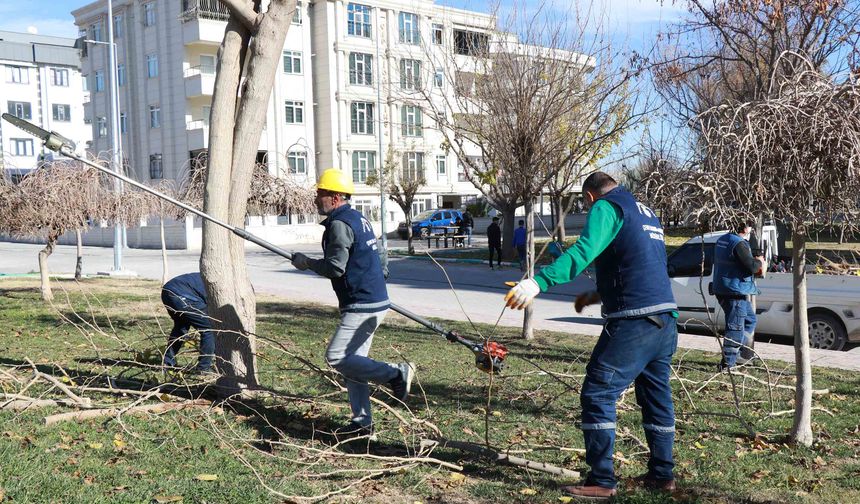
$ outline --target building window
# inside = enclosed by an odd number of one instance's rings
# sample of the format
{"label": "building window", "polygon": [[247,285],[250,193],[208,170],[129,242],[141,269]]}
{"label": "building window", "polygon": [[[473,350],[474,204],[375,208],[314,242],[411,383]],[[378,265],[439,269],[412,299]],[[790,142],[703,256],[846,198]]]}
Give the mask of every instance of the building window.
{"label": "building window", "polygon": [[407,59],[401,59],[400,64],[400,83],[401,89],[408,90],[415,90],[420,88],[420,83],[421,63],[419,60]]}
{"label": "building window", "polygon": [[399,42],[407,44],[418,45],[420,42],[420,34],[418,20],[418,16],[412,13],[402,12],[399,15]]}
{"label": "building window", "polygon": [[307,174],[307,154],[303,151],[290,151],[287,157],[290,173],[297,175],[303,175]]}
{"label": "building window", "polygon": [[30,120],[32,118],[31,111],[31,104],[28,102],[7,101],[8,113],[22,119]]}
{"label": "building window", "polygon": [[100,70],[95,72],[95,91],[100,92],[104,91],[104,72]]}
{"label": "building window", "polygon": [[32,139],[20,139],[12,138],[11,142],[13,146],[13,152],[15,156],[34,156],[34,145]]}
{"label": "building window", "polygon": [[440,178],[447,177],[447,160],[446,156],[442,155],[436,155],[436,164],[437,176]]}
{"label": "building window", "polygon": [[466,182],[467,180],[465,170],[463,163],[458,163],[457,177],[458,181],[459,182]]}
{"label": "building window", "polygon": [[304,101],[285,101],[285,122],[288,124],[302,124],[304,121]]}
{"label": "building window", "polygon": [[362,183],[366,182],[368,175],[375,171],[375,161],[376,151],[353,151],[352,158],[353,182]]}
{"label": "building window", "polygon": [[350,3],[347,8],[348,14],[348,34],[354,36],[371,38],[372,34],[370,17],[371,9],[369,6],[360,4]]}
{"label": "building window", "polygon": [[374,124],[373,120],[374,104],[367,102],[353,102],[351,105],[351,132],[354,134],[366,134],[370,135],[374,134]]}
{"label": "building window", "polygon": [[150,54],[146,56],[147,70],[147,74],[149,78],[157,77],[159,72],[158,67],[158,59],[157,54]]}
{"label": "building window", "polygon": [[53,120],[61,122],[68,122],[71,120],[70,115],[70,105],[62,104],[53,104],[52,106]]}
{"label": "building window", "polygon": [[113,30],[115,39],[123,37],[123,15],[121,14],[119,15],[115,15],[113,19]]}
{"label": "building window", "polygon": [[102,36],[102,25],[100,21],[90,26],[90,38],[95,41],[103,41]]}
{"label": "building window", "polygon": [[209,105],[205,105],[201,107],[202,119],[203,122],[206,127],[208,127],[210,123],[211,110],[211,106]]}
{"label": "building window", "polygon": [[162,154],[150,154],[149,161],[149,170],[151,179],[163,179],[163,173]]}
{"label": "building window", "polygon": [[292,21],[293,24],[302,24],[302,1],[297,1]]}
{"label": "building window", "polygon": [[414,137],[421,137],[423,133],[422,130],[422,112],[420,108],[416,106],[403,105],[401,108],[401,131],[403,136]]}
{"label": "building window", "polygon": [[423,177],[424,166],[423,163],[424,159],[423,158],[424,154],[420,152],[405,152],[403,155],[403,161],[402,165],[403,173],[403,178],[407,180],[418,180]]}
{"label": "building window", "polygon": [[126,72],[124,64],[117,64],[117,80],[118,86],[124,86],[126,83]]}
{"label": "building window", "polygon": [[417,199],[413,201],[412,206],[412,218],[423,212],[429,210],[433,208],[432,199],[426,198],[422,199]]}
{"label": "building window", "polygon": [[89,86],[88,75],[82,75],[82,90],[85,91],[89,91]]}
{"label": "building window", "polygon": [[28,84],[29,82],[29,73],[27,67],[13,66],[7,66],[7,82],[13,83]]}
{"label": "building window", "polygon": [[51,81],[52,85],[56,86],[69,87],[69,71],[66,69],[59,69],[51,68]]}
{"label": "building window", "polygon": [[120,115],[120,130],[123,134],[127,132],[127,115],[125,112],[121,112]]}
{"label": "building window", "polygon": [[217,60],[216,56],[212,55],[200,55],[199,59],[200,65],[200,70],[201,74],[212,75],[216,74],[216,64]]}
{"label": "building window", "polygon": [[371,86],[373,85],[372,74],[372,55],[363,53],[350,53],[349,60],[349,80],[350,84]]}
{"label": "building window", "polygon": [[489,39],[487,34],[476,32],[461,30],[454,30],[454,37],[455,53],[460,55],[479,56],[487,54],[489,47]]}
{"label": "building window", "polygon": [[432,40],[433,44],[438,45],[443,45],[443,36],[444,32],[443,29],[443,25],[439,24],[432,24]]}
{"label": "building window", "polygon": [[143,5],[144,11],[144,26],[148,27],[150,26],[154,26],[156,22],[155,2],[151,2]]}
{"label": "building window", "polygon": [[96,121],[97,131],[97,136],[102,138],[107,136],[107,124],[105,116],[99,116]]}
{"label": "building window", "polygon": [[283,55],[284,73],[291,74],[302,74],[302,53],[299,51],[284,51]]}
{"label": "building window", "polygon": [[152,105],[149,107],[150,123],[150,127],[154,129],[156,128],[160,128],[160,105]]}
{"label": "building window", "polygon": [[375,221],[379,220],[378,211],[378,207],[373,207],[372,200],[366,199],[354,199],[352,205],[352,207],[366,218],[371,221]]}
{"label": "building window", "polygon": [[436,68],[434,75],[434,87],[438,88],[442,88],[444,85],[444,70],[441,68]]}

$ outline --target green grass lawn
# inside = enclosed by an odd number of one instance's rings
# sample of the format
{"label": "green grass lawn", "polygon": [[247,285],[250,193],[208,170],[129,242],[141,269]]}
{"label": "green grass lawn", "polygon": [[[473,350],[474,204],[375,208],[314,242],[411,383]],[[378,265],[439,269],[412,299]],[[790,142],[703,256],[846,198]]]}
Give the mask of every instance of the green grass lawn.
{"label": "green grass lawn", "polygon": [[[418,392],[410,401],[408,410],[375,408],[380,440],[370,446],[371,459],[361,443],[333,448],[323,432],[348,420],[345,394],[311,366],[324,367],[324,347],[337,322],[337,310],[260,296],[258,300],[259,369],[261,384],[286,396],[218,410],[194,409],[140,417],[124,416],[45,425],[44,416],[74,410],[64,406],[0,413],[0,493],[12,502],[237,502],[283,502],[261,484],[285,495],[314,496],[350,487],[332,499],[344,502],[429,503],[564,502],[556,486],[561,480],[543,473],[494,464],[455,449],[436,449],[431,456],[464,469],[460,472],[425,463],[370,478],[378,471],[404,466],[390,458],[410,459],[433,423],[449,439],[482,443],[486,437],[496,448],[572,470],[584,471],[577,391],[594,338],[541,331],[531,344],[517,339],[515,329],[476,328],[505,342],[511,350],[506,371],[493,379],[475,369],[470,352],[391,314],[376,336],[372,356],[391,361],[409,360],[418,363]],[[760,366],[738,381],[743,415],[759,433],[752,439],[737,420],[706,414],[732,412],[731,390],[725,375],[714,378],[715,354],[680,350],[673,364],[689,395],[673,380],[677,420],[676,456],[679,487],[672,502],[860,502],[860,378],[855,372],[815,369],[814,387],[830,391],[815,398],[814,429],[817,441],[811,449],[792,447],[784,442],[792,421],[791,414],[769,417],[767,413],[791,409],[793,390],[775,387],[773,408],[765,387],[752,379],[768,379]],[[2,359],[0,382],[6,394],[19,391],[32,374],[28,358],[79,392],[82,385],[106,387],[108,376],[114,386],[145,382],[151,385],[163,378],[156,368],[170,322],[161,308],[157,282],[112,280],[54,281],[57,299],[52,307],[39,302],[36,279],[0,279],[0,316]],[[646,461],[638,412],[632,392],[625,394],[619,406],[618,473],[625,478],[643,473]],[[632,490],[623,492],[616,502],[635,503],[667,502],[668,496]],[[138,397],[85,392],[97,406],[127,405]],[[791,386],[793,366],[771,361],[772,380]],[[30,397],[64,397],[41,381],[24,392]],[[442,322],[474,336],[475,330],[460,323]],[[194,352],[182,354],[183,363],[194,363]]]}

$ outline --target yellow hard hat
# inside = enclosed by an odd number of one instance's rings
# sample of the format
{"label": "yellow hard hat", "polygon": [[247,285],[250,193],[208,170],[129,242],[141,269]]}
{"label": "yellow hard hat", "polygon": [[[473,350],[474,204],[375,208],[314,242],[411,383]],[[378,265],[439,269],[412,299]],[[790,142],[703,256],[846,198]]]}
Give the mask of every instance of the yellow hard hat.
{"label": "yellow hard hat", "polygon": [[349,175],[337,168],[329,168],[322,173],[317,184],[317,189],[322,189],[338,193],[342,193],[351,195],[355,193],[354,184]]}

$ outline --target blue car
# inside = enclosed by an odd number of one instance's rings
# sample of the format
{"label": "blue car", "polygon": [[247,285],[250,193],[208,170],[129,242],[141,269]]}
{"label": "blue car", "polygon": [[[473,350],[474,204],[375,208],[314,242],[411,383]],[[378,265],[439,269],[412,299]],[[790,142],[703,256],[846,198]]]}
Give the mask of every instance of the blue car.
{"label": "blue car", "polygon": [[[461,211],[449,209],[436,209],[422,212],[413,218],[412,227],[413,237],[425,237],[431,234],[436,233],[442,234],[445,227],[458,225],[462,215]],[[398,229],[398,233],[402,239],[406,239],[408,234],[405,222],[400,222]]]}

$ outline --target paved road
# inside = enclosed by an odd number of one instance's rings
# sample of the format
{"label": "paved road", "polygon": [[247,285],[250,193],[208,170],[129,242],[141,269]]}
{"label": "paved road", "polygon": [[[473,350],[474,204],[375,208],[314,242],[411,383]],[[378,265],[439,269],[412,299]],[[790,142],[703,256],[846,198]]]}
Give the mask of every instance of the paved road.
{"label": "paved road", "polygon": [[[429,261],[394,257],[390,263],[389,293],[394,302],[421,315],[465,321],[464,308],[473,321],[495,324],[501,314],[500,324],[506,326],[521,326],[522,312],[502,311],[502,299],[506,289],[503,282],[520,279],[520,273],[515,267],[492,271],[486,265],[442,263],[454,286],[452,290],[439,267]],[[247,250],[248,270],[256,291],[283,297],[292,301],[305,301],[335,306],[336,300],[328,281],[312,273],[297,271],[284,259],[256,247]],[[584,277],[535,299],[536,327],[542,329],[593,335],[599,334],[602,324],[597,307],[589,307],[581,314],[576,314],[571,307],[576,294],[593,288],[593,283]],[[0,273],[17,274],[38,271],[37,254],[41,246],[0,242]],[[161,256],[158,250],[128,249],[124,255],[124,266],[144,278],[161,279]],[[813,365],[860,370],[860,346],[846,352],[812,350]],[[93,274],[112,268],[112,248],[84,247],[84,274]],[[198,270],[199,253],[184,251],[168,251],[170,274],[175,275]],[[74,270],[75,251],[73,246],[58,246],[48,262],[53,273],[68,273]],[[780,343],[756,342],[757,351],[768,358],[794,362],[794,350],[792,346]],[[692,334],[682,334],[679,339],[680,347],[716,351],[718,347],[713,338]],[[292,249],[313,255],[320,253],[317,245],[299,245]],[[396,240],[391,246],[401,245]]]}

